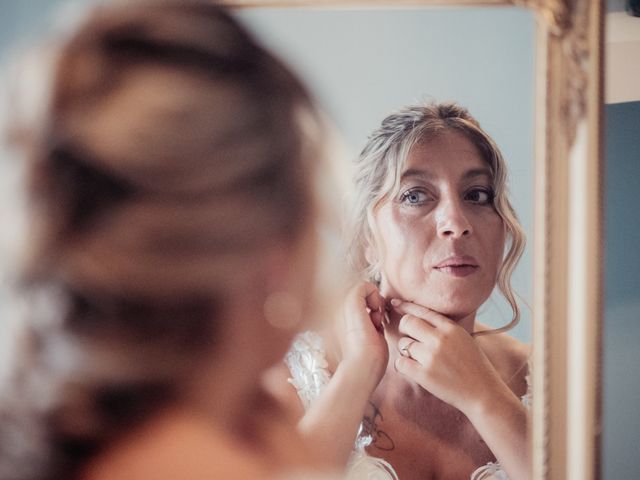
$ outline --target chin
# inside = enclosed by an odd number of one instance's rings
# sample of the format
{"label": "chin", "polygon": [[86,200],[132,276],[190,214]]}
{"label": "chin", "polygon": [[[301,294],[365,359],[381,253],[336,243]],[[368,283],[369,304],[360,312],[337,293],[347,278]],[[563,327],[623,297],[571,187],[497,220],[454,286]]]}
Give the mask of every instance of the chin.
{"label": "chin", "polygon": [[470,315],[474,315],[482,304],[487,299],[476,299],[470,296],[458,295],[454,297],[447,295],[443,295],[436,298],[430,295],[421,298],[417,297],[414,302],[437,312],[447,317],[456,322]]}
{"label": "chin", "polygon": [[477,310],[464,311],[458,310],[452,310],[448,312],[438,312],[440,313],[456,323],[460,322],[461,320],[470,316],[475,316]]}
{"label": "chin", "polygon": [[437,312],[455,322],[457,322],[471,315],[475,315],[477,309],[473,309],[463,308],[456,306],[452,306],[450,305],[429,307],[428,305],[424,305],[428,308]]}

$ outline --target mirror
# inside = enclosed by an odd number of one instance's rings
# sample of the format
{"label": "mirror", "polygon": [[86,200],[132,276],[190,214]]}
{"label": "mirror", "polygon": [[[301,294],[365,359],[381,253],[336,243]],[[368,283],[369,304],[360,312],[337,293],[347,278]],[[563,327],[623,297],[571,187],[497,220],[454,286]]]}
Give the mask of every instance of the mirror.
{"label": "mirror", "polygon": [[[532,416],[533,478],[595,478],[598,474],[599,416],[599,333],[601,321],[601,233],[602,217],[601,192],[602,36],[600,1],[513,1],[533,10],[528,12],[521,8],[477,9],[484,4],[511,5],[501,1],[410,1],[398,2],[360,1],[340,2],[304,0],[259,1],[227,0],[251,26],[305,77],[344,135],[353,155],[362,147],[366,136],[386,114],[406,104],[432,96],[438,100],[455,100],[468,107],[502,148],[510,166],[512,199],[528,233],[528,252],[514,278],[517,290],[532,307],[533,375],[534,406]],[[473,9],[423,9],[425,3],[450,6],[460,2]],[[528,342],[527,308],[518,336]],[[500,305],[489,305],[484,317],[500,317]]]}
{"label": "mirror", "polygon": [[[367,137],[380,123],[385,116],[401,107],[432,98],[438,101],[453,100],[468,108],[499,145],[509,167],[511,198],[528,237],[532,238],[533,208],[534,58],[535,20],[531,12],[521,8],[494,9],[482,8],[432,10],[418,7],[405,9],[324,11],[297,9],[252,9],[239,12],[240,18],[306,80],[344,138],[350,158],[345,158],[344,175],[350,177],[350,159],[356,156],[365,144]],[[522,319],[509,333],[527,344],[531,341],[532,262],[530,241],[511,281],[521,300]],[[508,324],[513,316],[509,305],[497,291],[481,309],[477,320],[494,328]],[[456,30],[467,32],[464,36],[449,34]],[[470,44],[467,35],[478,40]],[[332,31],[328,39],[322,32]]]}

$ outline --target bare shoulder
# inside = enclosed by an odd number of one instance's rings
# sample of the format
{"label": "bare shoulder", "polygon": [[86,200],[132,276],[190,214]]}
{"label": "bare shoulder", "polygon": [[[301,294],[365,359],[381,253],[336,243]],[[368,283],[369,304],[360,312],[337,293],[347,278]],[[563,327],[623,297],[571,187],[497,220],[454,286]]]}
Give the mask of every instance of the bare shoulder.
{"label": "bare shoulder", "polygon": [[141,427],[135,429],[90,462],[79,476],[83,480],[125,480],[135,478],[152,478],[156,480],[168,480],[178,478],[235,478],[239,479],[264,478],[265,470],[258,457],[247,450],[239,448],[236,442],[210,422],[205,422],[184,410],[172,410],[154,418]]}
{"label": "bare shoulder", "polygon": [[304,337],[306,335],[311,335],[311,343],[315,343],[315,339],[319,339],[320,343],[319,345],[328,364],[328,369],[330,373],[334,373],[340,360],[340,356],[339,351],[340,351],[339,342],[334,329],[328,328],[324,329],[304,332],[300,335]]}
{"label": "bare shoulder", "polygon": [[[478,343],[496,369],[503,379],[517,395],[521,396],[525,394],[527,390],[526,376],[528,373],[528,363],[531,352],[531,346],[505,333],[499,334],[491,334],[478,337]],[[483,325],[479,329],[486,329]]]}

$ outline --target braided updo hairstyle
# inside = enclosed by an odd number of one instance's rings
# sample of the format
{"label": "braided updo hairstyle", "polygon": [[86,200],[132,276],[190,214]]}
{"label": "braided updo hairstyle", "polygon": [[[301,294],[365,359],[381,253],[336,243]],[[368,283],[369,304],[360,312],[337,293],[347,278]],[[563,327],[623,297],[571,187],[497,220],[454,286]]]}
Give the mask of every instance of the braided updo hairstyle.
{"label": "braided updo hairstyle", "polygon": [[94,8],[53,53],[51,81],[43,116],[34,125],[15,128],[11,137],[24,154],[30,207],[30,250],[19,279],[19,291],[29,304],[18,362],[0,400],[0,477],[5,480],[72,479],[81,467],[122,433],[177,397],[183,376],[203,352],[215,351],[216,323],[231,291],[244,285],[265,246],[297,241],[307,225],[314,206],[312,176],[318,139],[306,133],[308,125],[318,120],[308,93],[290,71],[258,45],[225,10],[209,1],[130,2]]}

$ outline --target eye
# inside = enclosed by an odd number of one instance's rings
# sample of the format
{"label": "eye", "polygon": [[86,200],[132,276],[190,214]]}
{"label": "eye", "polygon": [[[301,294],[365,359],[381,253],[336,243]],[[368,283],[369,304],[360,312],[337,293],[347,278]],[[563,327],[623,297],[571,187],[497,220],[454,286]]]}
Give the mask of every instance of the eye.
{"label": "eye", "polygon": [[401,194],[400,202],[407,205],[412,206],[422,205],[430,199],[429,195],[425,192],[421,190],[415,189],[411,189]]}
{"label": "eye", "polygon": [[494,198],[494,194],[492,190],[488,188],[473,188],[466,192],[464,199],[465,200],[471,203],[479,205],[489,205],[493,203]]}

